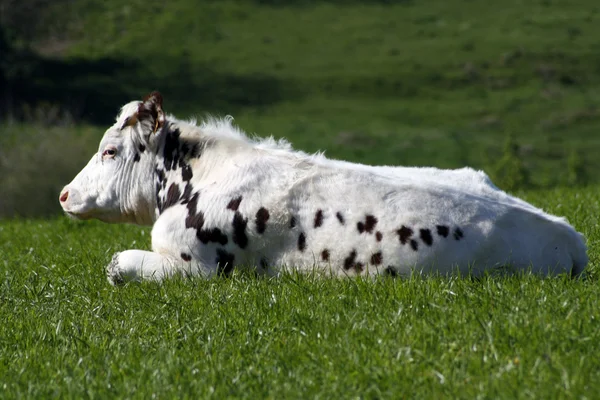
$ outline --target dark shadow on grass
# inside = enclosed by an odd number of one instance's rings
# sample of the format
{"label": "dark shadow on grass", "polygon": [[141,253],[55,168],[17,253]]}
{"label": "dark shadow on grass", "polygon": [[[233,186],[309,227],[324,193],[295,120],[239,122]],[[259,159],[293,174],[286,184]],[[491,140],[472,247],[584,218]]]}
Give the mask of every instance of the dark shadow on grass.
{"label": "dark shadow on grass", "polygon": [[[395,5],[399,4],[408,5],[413,3],[413,0],[321,0],[319,3],[333,4],[338,6],[362,4],[367,5]],[[297,6],[295,7],[304,6],[312,6],[318,3],[311,0],[247,0],[248,2],[260,5],[269,6],[284,7]]]}
{"label": "dark shadow on grass", "polygon": [[16,51],[3,39],[0,30],[0,49],[4,55],[0,61],[0,89],[0,115],[8,115],[19,120],[29,120],[33,111],[49,105],[59,109],[61,115],[68,115],[71,120],[103,125],[110,123],[122,105],[132,100],[136,100],[153,90],[161,91],[168,104],[168,110],[181,110],[185,112],[196,112],[233,113],[242,108],[268,106],[285,99],[297,97],[299,92],[294,89],[295,85],[267,75],[234,75],[217,71],[209,66],[190,62],[186,55],[158,60],[142,60],[122,58],[78,59],[48,59],[28,51]]}

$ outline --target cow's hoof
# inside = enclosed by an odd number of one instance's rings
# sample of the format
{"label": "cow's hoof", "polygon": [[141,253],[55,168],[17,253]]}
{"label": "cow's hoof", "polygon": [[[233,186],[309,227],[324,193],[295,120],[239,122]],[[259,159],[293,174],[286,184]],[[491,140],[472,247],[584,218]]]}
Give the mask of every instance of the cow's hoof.
{"label": "cow's hoof", "polygon": [[110,284],[114,286],[119,286],[124,284],[125,280],[123,275],[119,266],[118,259],[120,252],[116,252],[113,256],[110,263],[107,265],[106,270],[107,278]]}

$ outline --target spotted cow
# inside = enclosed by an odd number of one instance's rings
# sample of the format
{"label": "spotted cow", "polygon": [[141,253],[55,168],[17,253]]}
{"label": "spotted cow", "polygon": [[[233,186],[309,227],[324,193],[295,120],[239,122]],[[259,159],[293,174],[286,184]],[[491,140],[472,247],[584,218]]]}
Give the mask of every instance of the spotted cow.
{"label": "spotted cow", "polygon": [[143,100],[126,104],[101,141],[99,149],[86,166],[60,193],[60,204],[66,213],[75,218],[152,225],[152,251],[130,250],[116,253],[107,267],[108,280],[114,284],[135,280],[161,280],[175,274],[210,276],[230,273],[235,266],[253,268],[260,274],[275,275],[284,270],[323,271],[337,275],[382,274],[405,276],[414,271],[448,273],[455,272],[477,274],[501,266],[509,266],[516,270],[527,269],[542,274],[567,272],[578,275],[588,262],[584,237],[563,219],[549,214],[498,189],[484,173],[467,168],[451,170],[364,165],[328,159],[321,154],[308,154],[295,150],[284,140],[250,138],[233,125],[231,119],[209,119],[201,123],[182,121],[164,113],[161,94],[153,92]]}

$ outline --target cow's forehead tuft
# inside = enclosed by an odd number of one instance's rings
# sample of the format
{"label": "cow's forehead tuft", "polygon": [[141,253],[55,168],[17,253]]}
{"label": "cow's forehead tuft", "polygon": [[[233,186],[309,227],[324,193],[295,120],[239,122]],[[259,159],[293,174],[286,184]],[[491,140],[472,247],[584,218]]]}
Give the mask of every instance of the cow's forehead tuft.
{"label": "cow's forehead tuft", "polygon": [[123,126],[126,120],[138,112],[140,101],[133,101],[128,103],[122,107],[120,112],[117,116],[115,126],[119,127]]}

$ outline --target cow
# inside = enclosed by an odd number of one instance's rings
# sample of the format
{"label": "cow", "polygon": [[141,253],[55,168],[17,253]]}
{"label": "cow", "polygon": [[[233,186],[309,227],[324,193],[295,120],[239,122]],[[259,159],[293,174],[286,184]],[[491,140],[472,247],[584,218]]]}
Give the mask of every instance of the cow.
{"label": "cow", "polygon": [[326,158],[322,153],[311,154],[294,150],[286,140],[251,138],[234,125],[231,118],[208,118],[202,122],[180,120],[164,113],[161,93],[153,92],[140,101],[130,102],[122,107],[115,124],[106,131],[95,154],[79,174],[60,192],[59,201],[66,214],[79,220],[96,219],[110,223],[129,223],[152,226],[152,251],[130,250],[115,253],[106,269],[110,284],[147,280],[159,281],[175,275],[210,277],[230,274],[235,267],[252,269],[260,275],[276,276],[284,271],[320,271],[330,276],[437,274],[460,274],[474,276],[499,268],[545,275],[565,273],[579,275],[588,262],[585,240],[565,219],[548,214],[530,204],[503,191],[494,185],[485,173],[468,168],[446,170],[428,167],[371,166]]}

